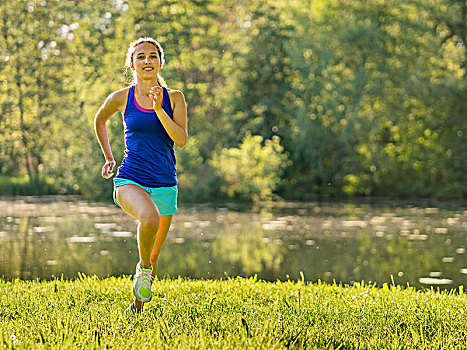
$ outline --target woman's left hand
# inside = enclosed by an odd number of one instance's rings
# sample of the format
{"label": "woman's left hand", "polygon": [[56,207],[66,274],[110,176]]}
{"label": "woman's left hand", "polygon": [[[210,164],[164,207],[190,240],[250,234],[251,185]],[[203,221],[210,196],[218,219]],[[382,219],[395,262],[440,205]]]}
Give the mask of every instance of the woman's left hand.
{"label": "woman's left hand", "polygon": [[151,88],[149,92],[149,96],[153,101],[153,109],[156,110],[161,108],[162,107],[163,99],[163,90],[161,86],[155,86]]}

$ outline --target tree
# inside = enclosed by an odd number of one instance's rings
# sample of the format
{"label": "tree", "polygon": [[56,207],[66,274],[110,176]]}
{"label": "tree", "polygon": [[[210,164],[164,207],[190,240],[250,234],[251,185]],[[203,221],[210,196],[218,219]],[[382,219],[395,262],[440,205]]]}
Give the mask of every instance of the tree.
{"label": "tree", "polygon": [[[295,86],[299,99],[293,146],[290,152],[293,156],[295,173],[288,172],[288,177],[301,180],[298,184],[318,185],[324,194],[326,186],[335,187],[334,194],[420,195],[424,196],[448,189],[460,188],[460,177],[448,173],[460,174],[453,165],[443,162],[448,148],[440,137],[445,124],[452,117],[445,107],[447,101],[453,101],[452,92],[459,89],[452,84],[459,70],[449,68],[458,59],[452,55],[439,59],[440,52],[423,2],[408,2],[394,0],[390,2],[341,1],[337,3],[322,1],[308,11],[308,22],[302,13],[298,17],[302,27],[299,36],[305,38],[304,32],[315,33],[309,40],[299,40],[293,61],[301,75]],[[311,186],[310,192],[316,192],[318,188]],[[437,63],[427,67],[427,62]],[[309,80],[308,84],[299,82]],[[456,196],[457,191],[450,194]]]}
{"label": "tree", "polygon": [[[3,89],[7,94],[2,102],[2,122],[9,135],[6,141],[11,145],[18,147],[17,151],[9,151],[6,157],[14,157],[8,168],[4,169],[7,173],[14,175],[20,174],[22,169],[26,170],[31,185],[39,183],[43,165],[43,156],[52,139],[55,132],[60,129],[61,121],[53,118],[67,109],[64,103],[68,93],[63,76],[65,61],[62,51],[66,44],[67,39],[61,32],[64,18],[59,9],[48,11],[45,3],[27,2],[13,3],[9,2],[0,4],[1,17],[1,46],[4,53],[0,74],[4,83]],[[16,169],[11,167],[12,163],[16,165]]]}
{"label": "tree", "polygon": [[261,136],[266,139],[270,139],[274,135],[285,137],[289,135],[291,122],[290,107],[292,100],[290,93],[291,75],[290,40],[294,27],[286,21],[279,8],[270,2],[260,1],[251,6],[251,11],[246,13],[242,21],[244,34],[246,38],[246,51],[240,63],[240,67],[237,71],[237,78],[238,82],[235,87],[234,99],[231,101],[233,118],[232,125],[232,134],[233,142],[237,143],[248,132]]}

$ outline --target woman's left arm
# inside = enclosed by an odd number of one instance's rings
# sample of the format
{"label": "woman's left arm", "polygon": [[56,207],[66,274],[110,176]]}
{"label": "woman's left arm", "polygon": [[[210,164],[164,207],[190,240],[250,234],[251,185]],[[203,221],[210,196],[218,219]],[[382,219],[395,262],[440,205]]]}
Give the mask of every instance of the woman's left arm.
{"label": "woman's left arm", "polygon": [[170,117],[164,110],[161,105],[162,103],[162,88],[158,89],[156,87],[153,94],[149,93],[154,102],[154,109],[158,116],[161,123],[172,140],[181,148],[185,146],[188,137],[187,116],[187,110],[184,96],[182,92],[176,90],[172,92],[170,96],[174,103],[173,114],[173,121]]}

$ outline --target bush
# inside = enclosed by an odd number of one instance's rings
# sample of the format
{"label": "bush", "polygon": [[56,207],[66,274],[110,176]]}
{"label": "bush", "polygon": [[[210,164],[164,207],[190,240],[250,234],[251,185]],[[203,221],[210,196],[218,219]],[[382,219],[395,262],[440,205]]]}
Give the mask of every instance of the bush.
{"label": "bush", "polygon": [[42,176],[38,177],[40,178],[34,179],[31,184],[27,175],[17,176],[10,176],[0,175],[0,195],[10,195],[14,196],[19,195],[38,195],[57,194],[56,188],[54,186],[53,179],[49,177]]}
{"label": "bush", "polygon": [[220,180],[216,173],[212,170],[201,154],[200,149],[201,143],[196,136],[191,136],[186,147],[182,148],[176,147],[177,171],[179,194],[179,202],[196,202],[211,201],[218,197],[220,186]]}
{"label": "bush", "polygon": [[221,189],[227,196],[244,200],[264,200],[273,198],[273,193],[280,181],[282,172],[287,164],[288,156],[282,151],[284,150],[280,143],[280,138],[275,136],[270,140],[266,140],[263,145],[263,137],[247,133],[238,149],[234,148],[224,149],[214,154],[210,164],[215,171],[222,179]]}

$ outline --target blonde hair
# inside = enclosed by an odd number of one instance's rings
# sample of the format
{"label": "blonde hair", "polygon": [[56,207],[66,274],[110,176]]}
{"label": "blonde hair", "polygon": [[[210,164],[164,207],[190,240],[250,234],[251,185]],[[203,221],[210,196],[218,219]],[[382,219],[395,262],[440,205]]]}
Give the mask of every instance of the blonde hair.
{"label": "blonde hair", "polygon": [[[133,57],[137,46],[143,43],[149,43],[154,45],[159,55],[161,64],[161,69],[165,62],[163,49],[159,42],[154,39],[150,37],[142,37],[132,42],[131,42],[127,51],[125,64],[125,68],[131,69],[133,66]],[[157,81],[159,85],[167,88],[167,84],[159,73],[157,76]],[[136,80],[134,74],[132,74],[132,79],[129,85],[136,85]]]}

